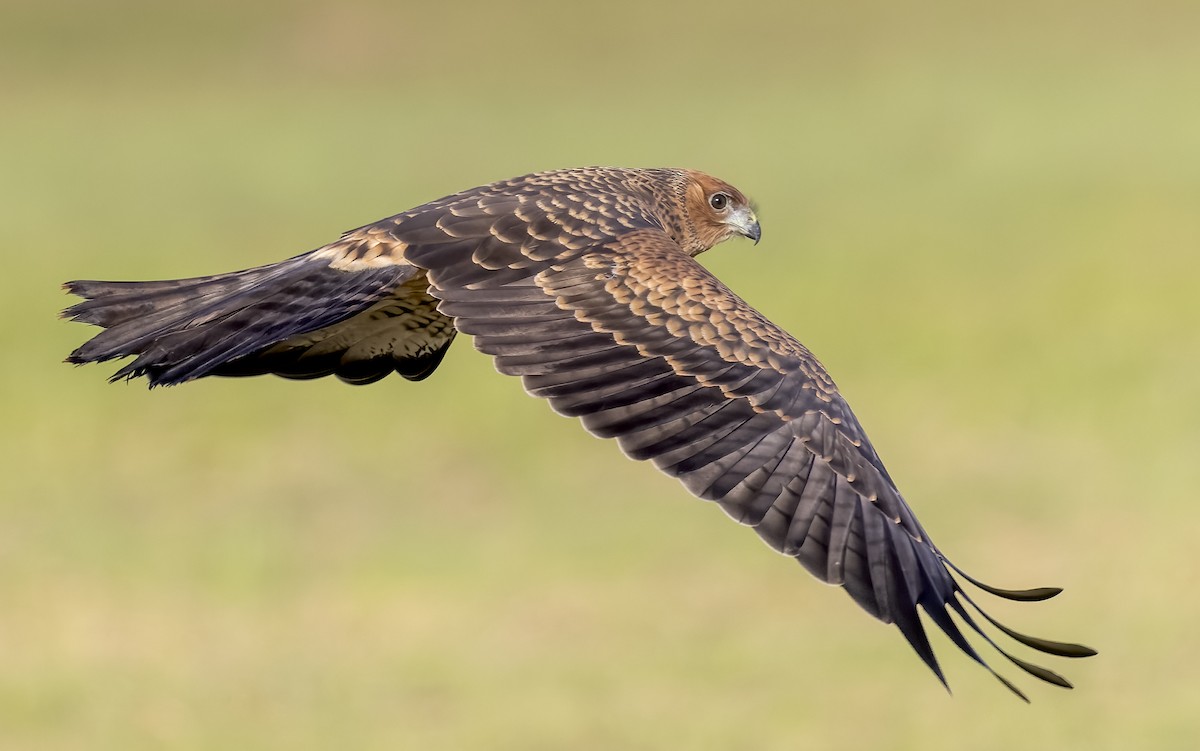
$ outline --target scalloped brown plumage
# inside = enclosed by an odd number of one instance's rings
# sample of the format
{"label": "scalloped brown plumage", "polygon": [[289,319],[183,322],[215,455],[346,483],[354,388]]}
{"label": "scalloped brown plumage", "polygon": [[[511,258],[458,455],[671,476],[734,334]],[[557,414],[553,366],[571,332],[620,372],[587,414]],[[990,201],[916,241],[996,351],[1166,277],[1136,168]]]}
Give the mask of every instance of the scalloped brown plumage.
{"label": "scalloped brown plumage", "polygon": [[[1095,654],[1087,647],[1028,637],[1003,626],[979,609],[950,572],[993,594],[1017,600],[1046,600],[1058,589],[1012,591],[986,586],[960,572],[935,548],[899,492],[857,420],[823,367],[802,344],[761,315],[696,262],[694,256],[737,234],[759,240],[759,224],[744,194],[721,180],[692,170],[587,168],[529,175],[464,191],[345,233],[337,242],[276,264],[216,276],[160,282],[69,282],[66,289],[86,299],[63,312],[67,317],[106,328],[67,358],[75,364],[136,356],[112,378],[147,377],[151,385],[170,385],[209,375],[275,374],[296,379],[335,375],[351,383],[371,383],[394,371],[414,381],[433,373],[458,331],[470,335],[502,373],[521,376],[527,390],[600,437],[614,438],[631,458],[651,461],[701,499],[711,500],[823,581],[842,586],[869,614],[897,626],[925,663],[946,683],[918,616],[918,606],[967,654],[990,670],[951,617],[952,613],[1020,668],[1049,683],[1070,687],[1062,677],[1000,649],[975,621],[967,605],[1008,636],[1036,650],[1069,658]],[[1019,697],[1022,692],[996,674]]]}

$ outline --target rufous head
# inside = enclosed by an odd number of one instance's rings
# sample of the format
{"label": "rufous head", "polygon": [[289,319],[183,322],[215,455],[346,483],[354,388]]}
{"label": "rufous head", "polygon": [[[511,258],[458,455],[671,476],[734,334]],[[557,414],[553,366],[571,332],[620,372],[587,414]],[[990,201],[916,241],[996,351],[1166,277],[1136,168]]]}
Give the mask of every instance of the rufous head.
{"label": "rufous head", "polygon": [[684,199],[686,213],[691,221],[696,243],[699,248],[694,254],[704,251],[734,236],[744,236],[757,243],[761,237],[761,229],[754,210],[745,195],[736,188],[723,181],[702,172],[689,170]]}

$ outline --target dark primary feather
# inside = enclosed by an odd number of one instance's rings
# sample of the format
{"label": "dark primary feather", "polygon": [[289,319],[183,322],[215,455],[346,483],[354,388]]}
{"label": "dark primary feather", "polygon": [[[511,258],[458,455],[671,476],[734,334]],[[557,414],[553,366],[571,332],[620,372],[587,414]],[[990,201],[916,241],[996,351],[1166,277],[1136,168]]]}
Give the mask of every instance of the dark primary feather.
{"label": "dark primary feather", "polygon": [[[67,288],[86,299],[65,314],[107,329],[70,356],[74,363],[136,355],[115,377],[147,375],[153,384],[176,383],[205,375],[248,375],[270,372],[298,379],[333,374],[353,383],[374,381],[395,370],[414,380],[433,372],[457,330],[470,335],[502,373],[521,376],[526,388],[600,437],[614,438],[631,458],[651,461],[701,499],[710,500],[823,581],[841,586],[870,614],[897,627],[938,678],[945,682],[918,612],[923,611],[961,650],[991,670],[962,633],[961,623],[1026,672],[1055,685],[1070,686],[1061,676],[1007,653],[981,628],[972,611],[1007,636],[1037,651],[1073,658],[1095,653],[1086,647],[1026,636],[1003,626],[976,606],[906,504],[854,415],[819,362],[800,343],[752,309],[691,257],[722,239],[696,221],[709,185],[725,185],[706,176],[679,170],[595,169],[542,173],[464,191],[347,233],[334,244],[271,266],[200,279],[141,283],[72,282]],[[1059,590],[1004,591],[962,575],[992,595],[1018,600],[1047,599]]]}
{"label": "dark primary feather", "polygon": [[[1008,654],[985,635],[962,605],[971,604],[897,490],[848,406],[812,354],[746,305],[659,231],[630,232],[604,246],[531,267],[526,278],[492,287],[485,272],[454,266],[467,259],[423,249],[411,249],[406,257],[427,269],[442,311],[454,317],[459,330],[474,336],[477,348],[495,357],[500,372],[522,376],[529,393],[549,399],[556,410],[582,419],[587,428],[601,437],[614,438],[633,459],[650,460],[701,498],[717,501],[733,519],[753,527],[772,548],[795,558],[816,577],[841,586],[870,614],[898,626],[925,663],[945,681],[917,612],[920,608],[969,656],[988,667],[949,615],[954,613],[1022,669],[1048,682],[1069,686],[1059,675]],[[1093,653],[1085,647],[1026,637],[984,617],[1014,639],[1046,653],[1077,657]],[[1022,592],[986,588],[1014,600],[1047,596],[1048,590]],[[680,336],[657,322],[675,315]],[[720,341],[715,346],[697,346],[696,341]],[[1014,693],[1021,692],[997,674]]]}

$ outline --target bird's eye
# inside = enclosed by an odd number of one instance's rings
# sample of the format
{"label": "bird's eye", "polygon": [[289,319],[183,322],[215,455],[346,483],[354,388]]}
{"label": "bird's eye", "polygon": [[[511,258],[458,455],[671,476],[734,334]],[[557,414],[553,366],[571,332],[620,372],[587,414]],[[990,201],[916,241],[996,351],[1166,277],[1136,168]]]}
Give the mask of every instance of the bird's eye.
{"label": "bird's eye", "polygon": [[709,202],[712,208],[719,211],[724,210],[728,205],[730,198],[726,193],[719,192],[714,194],[710,197]]}

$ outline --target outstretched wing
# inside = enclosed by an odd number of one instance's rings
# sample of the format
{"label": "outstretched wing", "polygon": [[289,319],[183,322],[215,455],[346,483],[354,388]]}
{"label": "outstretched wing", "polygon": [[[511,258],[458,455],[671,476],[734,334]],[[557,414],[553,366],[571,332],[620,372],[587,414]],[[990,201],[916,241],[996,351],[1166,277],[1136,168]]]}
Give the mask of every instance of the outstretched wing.
{"label": "outstretched wing", "polygon": [[[684,252],[660,229],[642,228],[593,244],[541,246],[517,242],[490,242],[485,248],[426,238],[407,249],[406,259],[427,270],[432,292],[460,331],[473,335],[477,349],[493,356],[500,372],[521,376],[529,393],[545,398],[562,414],[578,417],[596,436],[615,438],[629,457],[650,461],[701,498],[717,502],[734,519],[753,528],[774,549],[797,560],[821,580],[841,586],[872,615],[897,626],[927,665],[945,682],[916,611],[919,606],[966,654],[988,667],[962,634],[950,613],[991,642],[964,606],[974,602],[963,592],[894,485],[850,409],[818,361],[800,343],[757,313]],[[982,615],[1006,634],[1040,651],[1066,656],[1085,656],[1089,648],[1023,636]],[[1000,651],[1022,668],[1045,681],[1069,687],[1063,677]],[[990,592],[1015,599],[1044,599],[1058,593],[1053,589],[1011,592],[981,585]]]}
{"label": "outstretched wing", "polygon": [[[86,299],[65,313],[107,329],[68,358],[77,363],[137,355],[116,377],[147,375],[153,384],[176,383],[210,374],[274,372],[299,378],[334,373],[353,382],[369,382],[394,369],[413,379],[430,373],[454,334],[445,315],[495,359],[501,372],[522,376],[527,389],[600,436],[614,438],[631,457],[652,462],[700,498],[709,499],[826,582],[842,586],[868,613],[897,625],[921,658],[945,682],[918,615],[918,607],[968,655],[987,665],[966,640],[953,615],[1020,667],[1045,681],[1069,687],[1057,674],[1018,659],[996,646],[975,621],[967,605],[1009,637],[1045,653],[1076,657],[1094,654],[1086,647],[1024,636],[992,620],[963,591],[895,487],[859,424],[820,364],[801,344],[749,307],[682,250],[666,231],[687,225],[660,190],[683,177],[678,171],[588,169],[531,175],[456,194],[356,230],[329,246],[275,265],[215,277],[152,283],[73,282],[67,287]],[[1023,601],[1049,598],[1059,590],[1006,591],[985,585],[957,572],[990,593]]]}

